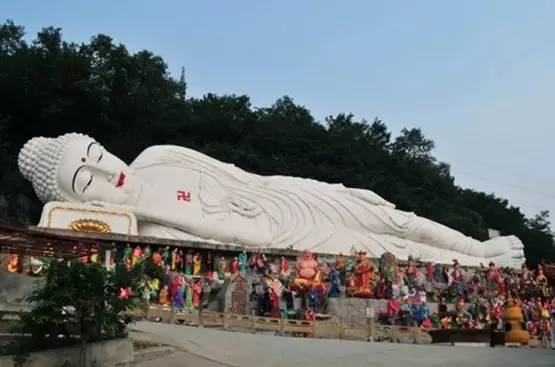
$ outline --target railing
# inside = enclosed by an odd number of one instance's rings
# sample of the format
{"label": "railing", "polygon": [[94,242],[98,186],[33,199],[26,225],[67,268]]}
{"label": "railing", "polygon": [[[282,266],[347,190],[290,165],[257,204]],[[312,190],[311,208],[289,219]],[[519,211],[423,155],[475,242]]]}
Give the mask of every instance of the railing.
{"label": "railing", "polygon": [[350,325],[341,321],[327,320],[305,320],[285,319],[217,312],[204,310],[200,312],[183,310],[176,310],[168,306],[151,305],[143,310],[136,310],[132,313],[132,317],[153,321],[201,327],[215,327],[230,331],[265,332],[273,332],[279,335],[301,336],[319,338],[332,338],[354,340],[377,341],[383,341],[420,344],[425,343],[430,343],[431,339],[426,332],[417,327],[406,327],[394,325],[377,325],[370,321],[365,325]]}

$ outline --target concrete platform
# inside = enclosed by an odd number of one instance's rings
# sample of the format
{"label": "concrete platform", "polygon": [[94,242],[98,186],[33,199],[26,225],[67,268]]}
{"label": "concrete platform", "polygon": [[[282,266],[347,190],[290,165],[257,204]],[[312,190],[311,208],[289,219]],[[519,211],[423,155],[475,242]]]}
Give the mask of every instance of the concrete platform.
{"label": "concrete platform", "polygon": [[[497,366],[502,367],[555,366],[555,351],[550,349],[470,347],[457,346],[415,345],[384,343],[373,343],[338,340],[282,337],[269,335],[249,334],[150,322],[139,322],[132,326],[132,338],[140,338],[177,347],[176,353],[161,358],[156,365],[165,367],[190,365],[186,361],[195,361],[194,367],[222,366],[253,367],[289,366],[318,367],[332,366],[351,367],[368,366],[379,367],[412,366],[416,367],[441,366]],[[147,366],[155,366],[156,361],[152,360]]]}

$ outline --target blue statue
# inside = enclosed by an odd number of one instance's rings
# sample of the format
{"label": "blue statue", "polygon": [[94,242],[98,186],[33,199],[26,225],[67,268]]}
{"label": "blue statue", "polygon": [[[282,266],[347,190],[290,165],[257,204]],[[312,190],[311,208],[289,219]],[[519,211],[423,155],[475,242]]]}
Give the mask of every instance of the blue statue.
{"label": "blue statue", "polygon": [[177,291],[174,298],[174,307],[178,309],[183,309],[184,307],[185,300],[184,299],[184,289],[183,285],[180,285],[177,289]]}
{"label": "blue statue", "polygon": [[321,297],[322,295],[320,291],[317,287],[312,287],[310,291],[310,302],[314,313],[319,313],[320,311],[321,301]]}
{"label": "blue statue", "polygon": [[248,268],[248,257],[245,251],[243,251],[238,255],[238,259],[240,267],[240,273],[244,274],[247,272]]}
{"label": "blue statue", "polygon": [[442,274],[441,267],[439,263],[436,263],[434,266],[434,270],[433,272],[435,281],[439,283],[440,282],[442,282]]}
{"label": "blue statue", "polygon": [[330,272],[330,283],[331,283],[329,292],[328,293],[328,297],[332,297],[333,298],[338,297],[341,295],[341,291],[340,286],[341,285],[340,272],[334,267],[333,266]]}

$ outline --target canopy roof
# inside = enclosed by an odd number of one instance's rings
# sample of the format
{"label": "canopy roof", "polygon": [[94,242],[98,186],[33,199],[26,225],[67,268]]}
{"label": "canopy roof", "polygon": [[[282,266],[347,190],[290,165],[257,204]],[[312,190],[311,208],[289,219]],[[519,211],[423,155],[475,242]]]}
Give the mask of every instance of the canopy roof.
{"label": "canopy roof", "polygon": [[[90,239],[80,238],[63,234],[53,233],[12,225],[5,224],[0,222],[0,253],[11,253],[39,257],[44,256],[67,257],[77,257],[89,255],[98,251],[101,246],[100,242]],[[105,243],[102,247],[106,247]]]}

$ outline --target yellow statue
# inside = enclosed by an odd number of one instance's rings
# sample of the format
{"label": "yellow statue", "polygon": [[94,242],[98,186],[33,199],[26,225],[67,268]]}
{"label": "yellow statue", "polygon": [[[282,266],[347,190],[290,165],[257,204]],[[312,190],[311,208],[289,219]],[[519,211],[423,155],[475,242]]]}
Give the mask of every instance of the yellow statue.
{"label": "yellow statue", "polygon": [[193,275],[197,276],[200,275],[201,269],[202,260],[200,254],[198,253],[196,253],[193,258]]}
{"label": "yellow statue", "polygon": [[162,305],[170,305],[170,297],[168,287],[169,286],[165,285],[159,294],[159,304]]}
{"label": "yellow statue", "polygon": [[522,311],[520,306],[511,298],[509,298],[505,307],[504,315],[505,333],[505,343],[519,343],[524,345],[528,344],[530,339],[530,335],[528,331],[524,329],[524,324]]}

